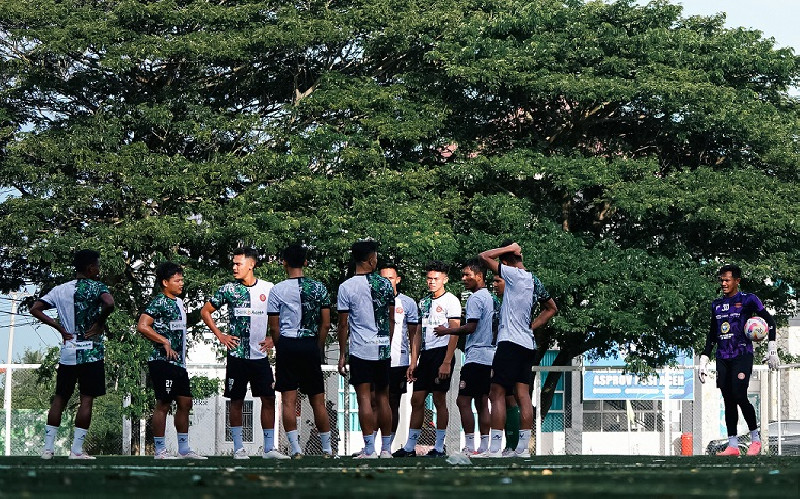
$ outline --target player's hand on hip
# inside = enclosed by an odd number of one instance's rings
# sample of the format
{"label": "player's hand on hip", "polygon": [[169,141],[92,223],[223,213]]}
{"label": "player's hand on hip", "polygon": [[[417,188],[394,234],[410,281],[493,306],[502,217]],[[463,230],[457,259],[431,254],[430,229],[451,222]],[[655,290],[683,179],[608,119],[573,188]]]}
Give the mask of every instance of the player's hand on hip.
{"label": "player's hand on hip", "polygon": [[73,339],[74,337],[73,335],[68,332],[62,327],[59,330],[64,342],[65,343]]}
{"label": "player's hand on hip", "polygon": [[179,359],[179,355],[176,351],[172,349],[170,345],[164,345],[164,348],[166,353],[166,357],[169,359],[174,360],[178,360]]}
{"label": "player's hand on hip", "polygon": [[274,345],[273,341],[271,337],[267,337],[267,338],[260,342],[259,343],[259,348],[261,352],[266,352],[274,346]]}
{"label": "player's hand on hip", "polygon": [[223,334],[220,339],[220,342],[229,349],[233,349],[237,347],[239,343],[239,338],[228,334]]}
{"label": "player's hand on hip", "polygon": [[348,372],[346,363],[346,359],[344,356],[340,356],[338,364],[338,372],[343,376],[347,376]]}
{"label": "player's hand on hip", "polygon": [[103,331],[103,326],[99,322],[95,322],[84,334],[84,338],[90,338],[98,335],[102,335]]}
{"label": "player's hand on hip", "polygon": [[707,374],[708,374],[707,367],[709,361],[709,357],[703,354],[700,358],[700,367],[698,372],[698,376],[701,383],[705,383]]}
{"label": "player's hand on hip", "polygon": [[778,357],[776,341],[768,341],[768,350],[766,358],[764,359],[768,365],[770,369],[775,370],[779,367],[779,357]]}

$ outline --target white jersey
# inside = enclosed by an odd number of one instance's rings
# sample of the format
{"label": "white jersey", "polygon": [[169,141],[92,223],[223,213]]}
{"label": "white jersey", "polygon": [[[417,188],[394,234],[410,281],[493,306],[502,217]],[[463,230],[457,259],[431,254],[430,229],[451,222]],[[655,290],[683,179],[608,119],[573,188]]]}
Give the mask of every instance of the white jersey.
{"label": "white jersey", "polygon": [[337,301],[337,308],[339,313],[348,312],[349,340],[349,354],[363,360],[385,360],[390,359],[390,339],[389,308],[395,306],[394,291],[390,282],[376,273],[362,275],[356,275],[345,281],[339,287]]}
{"label": "white jersey", "polygon": [[216,310],[227,304],[229,315],[229,333],[239,338],[240,342],[235,348],[228,350],[231,356],[246,359],[259,359],[266,358],[266,353],[261,351],[260,343],[266,339],[268,318],[267,311],[268,299],[273,283],[258,279],[253,285],[247,286],[238,281],[221,286],[209,301]]}
{"label": "white jersey", "polygon": [[497,342],[510,341],[531,350],[535,348],[533,333],[530,327],[533,307],[539,301],[545,301],[550,299],[550,295],[539,280],[529,272],[520,268],[500,264],[498,275],[505,280],[506,285],[502,303]]}
{"label": "white jersey", "polygon": [[465,347],[465,364],[472,363],[491,365],[493,361],[495,351],[493,330],[494,308],[494,300],[486,288],[481,288],[469,297],[466,304],[466,323],[477,322],[477,329],[471,334],[467,335]]}
{"label": "white jersey", "polygon": [[417,305],[414,300],[401,293],[395,296],[395,309],[394,318],[395,322],[391,344],[391,367],[398,367],[407,366],[410,364],[409,355],[409,349],[408,326],[419,325],[419,317]]}
{"label": "white jersey", "polygon": [[422,346],[421,350],[430,350],[436,348],[449,346],[449,335],[439,337],[434,332],[435,327],[442,325],[449,326],[449,319],[456,319],[460,320],[462,311],[460,300],[448,291],[442,295],[434,299],[431,294],[419,301],[420,314],[422,327]]}

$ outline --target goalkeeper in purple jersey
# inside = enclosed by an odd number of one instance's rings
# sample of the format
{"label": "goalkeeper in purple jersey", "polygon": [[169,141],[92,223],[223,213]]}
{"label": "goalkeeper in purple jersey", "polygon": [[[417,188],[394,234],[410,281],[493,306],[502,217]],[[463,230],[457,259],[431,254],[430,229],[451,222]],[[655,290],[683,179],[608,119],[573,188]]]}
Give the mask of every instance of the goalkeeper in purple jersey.
{"label": "goalkeeper in purple jersey", "polygon": [[772,369],[777,368],[778,362],[776,343],[775,321],[756,295],[740,292],[741,269],[735,265],[725,265],[717,272],[723,296],[712,301],[711,308],[711,323],[705,346],[700,358],[701,367],[699,373],[700,381],[704,383],[707,373],[706,368],[711,352],[716,344],[717,387],[721,390],[725,409],[725,418],[729,441],[728,447],[717,455],[724,456],[739,456],[737,431],[738,419],[737,406],[741,410],[750,431],[751,442],[746,455],[758,455],[761,451],[760,435],[758,430],[755,409],[748,399],[747,390],[753,366],[753,343],[745,334],[745,325],[748,319],[754,316],[762,317],[769,326],[769,337],[767,362]]}

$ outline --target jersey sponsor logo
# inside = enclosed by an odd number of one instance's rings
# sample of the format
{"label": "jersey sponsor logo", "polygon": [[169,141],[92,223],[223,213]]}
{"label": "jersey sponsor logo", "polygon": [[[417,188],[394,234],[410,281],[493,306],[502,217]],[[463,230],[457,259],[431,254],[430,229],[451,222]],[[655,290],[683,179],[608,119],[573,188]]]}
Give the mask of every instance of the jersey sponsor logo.
{"label": "jersey sponsor logo", "polygon": [[75,343],[76,347],[75,345],[76,350],[87,350],[92,348],[92,341],[80,341]]}
{"label": "jersey sponsor logo", "polygon": [[366,341],[367,344],[382,346],[387,346],[390,344],[389,341],[389,337],[387,336],[379,336],[377,337]]}
{"label": "jersey sponsor logo", "polygon": [[174,331],[177,330],[182,330],[186,329],[186,322],[181,320],[182,321],[170,321],[169,326],[170,330]]}
{"label": "jersey sponsor logo", "polygon": [[729,323],[727,322],[723,322],[720,327],[720,330],[722,334],[726,334],[730,332],[731,327]]}
{"label": "jersey sponsor logo", "polygon": [[262,293],[259,298],[261,300],[259,301],[265,302],[267,299],[266,295]]}
{"label": "jersey sponsor logo", "polygon": [[238,307],[234,309],[234,316],[239,317],[262,316],[266,314],[266,311],[243,307]]}

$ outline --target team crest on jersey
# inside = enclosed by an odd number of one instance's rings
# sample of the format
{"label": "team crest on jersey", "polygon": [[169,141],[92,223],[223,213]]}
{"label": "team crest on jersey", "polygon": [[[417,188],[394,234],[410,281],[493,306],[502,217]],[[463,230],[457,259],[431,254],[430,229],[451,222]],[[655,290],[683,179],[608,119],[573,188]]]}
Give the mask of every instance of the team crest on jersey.
{"label": "team crest on jersey", "polygon": [[727,322],[723,322],[720,327],[721,333],[726,334],[730,331],[730,324]]}
{"label": "team crest on jersey", "polygon": [[265,302],[267,299],[266,295],[262,293],[259,298],[260,298],[260,301]]}
{"label": "team crest on jersey", "polygon": [[437,306],[436,311],[437,313],[441,313],[443,310],[441,306]]}
{"label": "team crest on jersey", "polygon": [[734,306],[736,308],[740,308],[742,307],[742,303],[740,301],[739,303],[735,303]]}
{"label": "team crest on jersey", "polygon": [[397,314],[403,314],[404,311],[402,307],[396,307],[396,310],[395,310]]}

